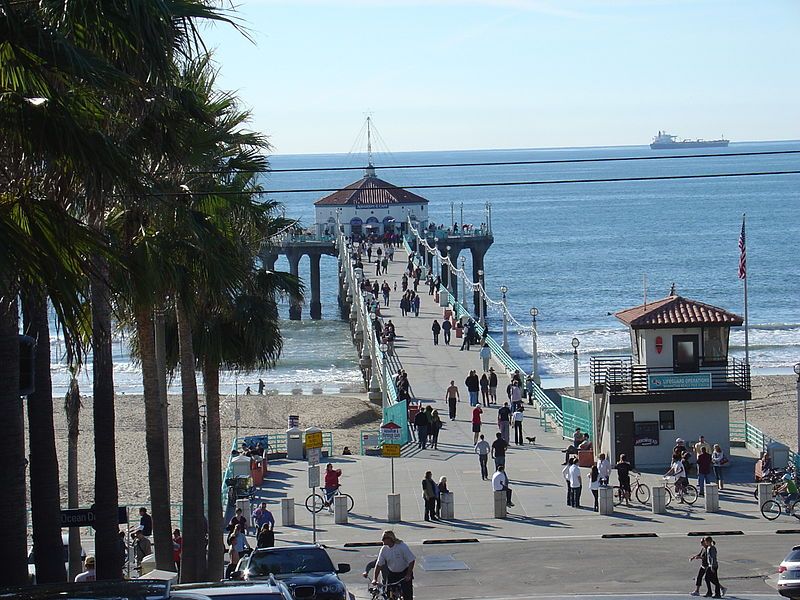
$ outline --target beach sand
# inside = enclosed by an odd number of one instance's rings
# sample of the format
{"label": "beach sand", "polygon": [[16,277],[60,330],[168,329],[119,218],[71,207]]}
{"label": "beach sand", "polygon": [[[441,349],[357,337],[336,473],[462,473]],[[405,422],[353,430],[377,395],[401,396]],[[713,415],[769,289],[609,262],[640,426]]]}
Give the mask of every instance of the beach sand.
{"label": "beach sand", "polygon": [[[300,428],[314,426],[333,433],[335,455],[340,455],[344,446],[349,446],[354,453],[359,453],[359,435],[361,430],[375,430],[380,426],[381,408],[369,402],[365,393],[342,395],[255,395],[238,397],[241,415],[239,436],[262,433],[281,433],[285,431],[289,414],[300,415]],[[143,398],[139,395],[118,395],[116,404],[117,424],[117,455],[120,504],[148,503],[149,493],[146,465]],[[755,376],[752,381],[753,400],[748,403],[748,420],[771,437],[793,446],[797,443],[796,420],[796,378],[791,375]],[[80,501],[82,505],[93,502],[94,453],[92,437],[92,398],[83,398],[79,444],[80,475]],[[181,502],[182,465],[180,396],[170,396],[170,425],[171,497],[173,502]],[[66,505],[66,425],[61,399],[56,399],[55,419],[57,448],[60,469],[62,499]],[[234,434],[234,396],[222,397],[221,409],[223,448],[223,457],[227,457]],[[741,421],[743,417],[741,403],[731,403],[731,421]],[[581,397],[588,397],[589,387],[582,387]],[[560,391],[571,395],[571,388]]]}
{"label": "beach sand", "polygon": [[[370,403],[366,393],[343,395],[260,395],[239,396],[240,420],[239,436],[266,433],[285,433],[288,415],[300,415],[300,428],[315,426],[333,434],[334,453],[340,456],[344,446],[348,446],[355,454],[359,452],[360,430],[377,430],[381,420],[381,407]],[[116,395],[117,458],[120,505],[149,503],[143,399],[141,395]],[[92,433],[92,398],[85,397],[80,417],[79,468],[80,504],[85,505],[92,504],[94,495],[94,451]],[[182,468],[181,403],[180,396],[170,396],[169,417],[171,500],[175,503],[181,502]],[[67,432],[62,399],[54,399],[57,449],[61,482],[62,503],[66,506],[66,475]],[[223,460],[227,461],[234,432],[234,412],[235,400],[233,396],[223,396],[221,400],[222,448]]]}

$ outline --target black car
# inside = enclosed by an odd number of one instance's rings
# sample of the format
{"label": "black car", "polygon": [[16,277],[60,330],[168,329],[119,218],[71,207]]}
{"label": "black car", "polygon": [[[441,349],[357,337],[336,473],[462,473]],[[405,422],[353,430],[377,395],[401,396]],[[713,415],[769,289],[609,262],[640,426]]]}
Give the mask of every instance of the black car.
{"label": "black car", "polygon": [[272,575],[289,587],[295,600],[348,600],[349,596],[345,586],[339,578],[337,574],[350,572],[350,565],[342,562],[335,568],[325,549],[318,545],[300,545],[289,547],[259,548],[241,560],[233,577],[250,581],[263,579],[267,579]]}

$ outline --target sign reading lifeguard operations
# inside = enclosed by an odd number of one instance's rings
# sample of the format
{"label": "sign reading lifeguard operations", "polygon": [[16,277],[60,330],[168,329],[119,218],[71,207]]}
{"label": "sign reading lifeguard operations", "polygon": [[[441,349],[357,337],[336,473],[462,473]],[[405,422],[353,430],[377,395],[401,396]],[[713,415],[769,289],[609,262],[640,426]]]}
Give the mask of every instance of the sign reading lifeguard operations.
{"label": "sign reading lifeguard operations", "polygon": [[307,449],[322,448],[323,444],[322,433],[321,431],[317,432],[310,432],[306,433],[305,438],[305,445]]}
{"label": "sign reading lifeguard operations", "polygon": [[396,458],[401,456],[401,446],[398,444],[388,444],[384,443],[382,446],[382,457]]}
{"label": "sign reading lifeguard operations", "polygon": [[712,389],[712,380],[711,373],[678,373],[676,374],[649,374],[647,379],[648,389],[652,391],[694,389]]}

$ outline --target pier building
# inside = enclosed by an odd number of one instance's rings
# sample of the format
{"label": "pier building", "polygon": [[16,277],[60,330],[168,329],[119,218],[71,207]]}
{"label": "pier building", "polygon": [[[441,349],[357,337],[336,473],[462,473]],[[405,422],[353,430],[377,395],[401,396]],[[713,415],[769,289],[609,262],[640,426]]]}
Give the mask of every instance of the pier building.
{"label": "pier building", "polygon": [[631,355],[622,357],[592,356],[590,363],[596,448],[609,450],[614,460],[624,453],[637,467],[661,467],[669,464],[676,438],[683,438],[689,450],[702,434],[709,444],[717,443],[728,453],[730,442],[729,402],[747,401],[751,398],[749,365],[728,355],[730,328],[743,325],[743,318],[718,307],[679,296],[674,293],[668,297],[617,312],[615,316],[630,328]]}

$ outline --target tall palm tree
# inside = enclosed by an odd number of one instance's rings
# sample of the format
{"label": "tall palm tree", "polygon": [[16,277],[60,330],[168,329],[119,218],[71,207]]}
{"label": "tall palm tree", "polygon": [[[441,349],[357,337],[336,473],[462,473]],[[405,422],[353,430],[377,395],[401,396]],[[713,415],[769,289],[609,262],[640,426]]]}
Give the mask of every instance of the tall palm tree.
{"label": "tall palm tree", "polygon": [[[78,454],[79,420],[81,404],[79,385],[76,376],[75,368],[73,369],[68,390],[64,399],[64,408],[67,424],[68,440],[67,463],[67,491],[69,508],[78,508],[79,500],[78,473]],[[69,563],[68,574],[69,580],[73,581],[76,575],[82,571],[81,556],[80,530],[76,528],[69,528]]]}

